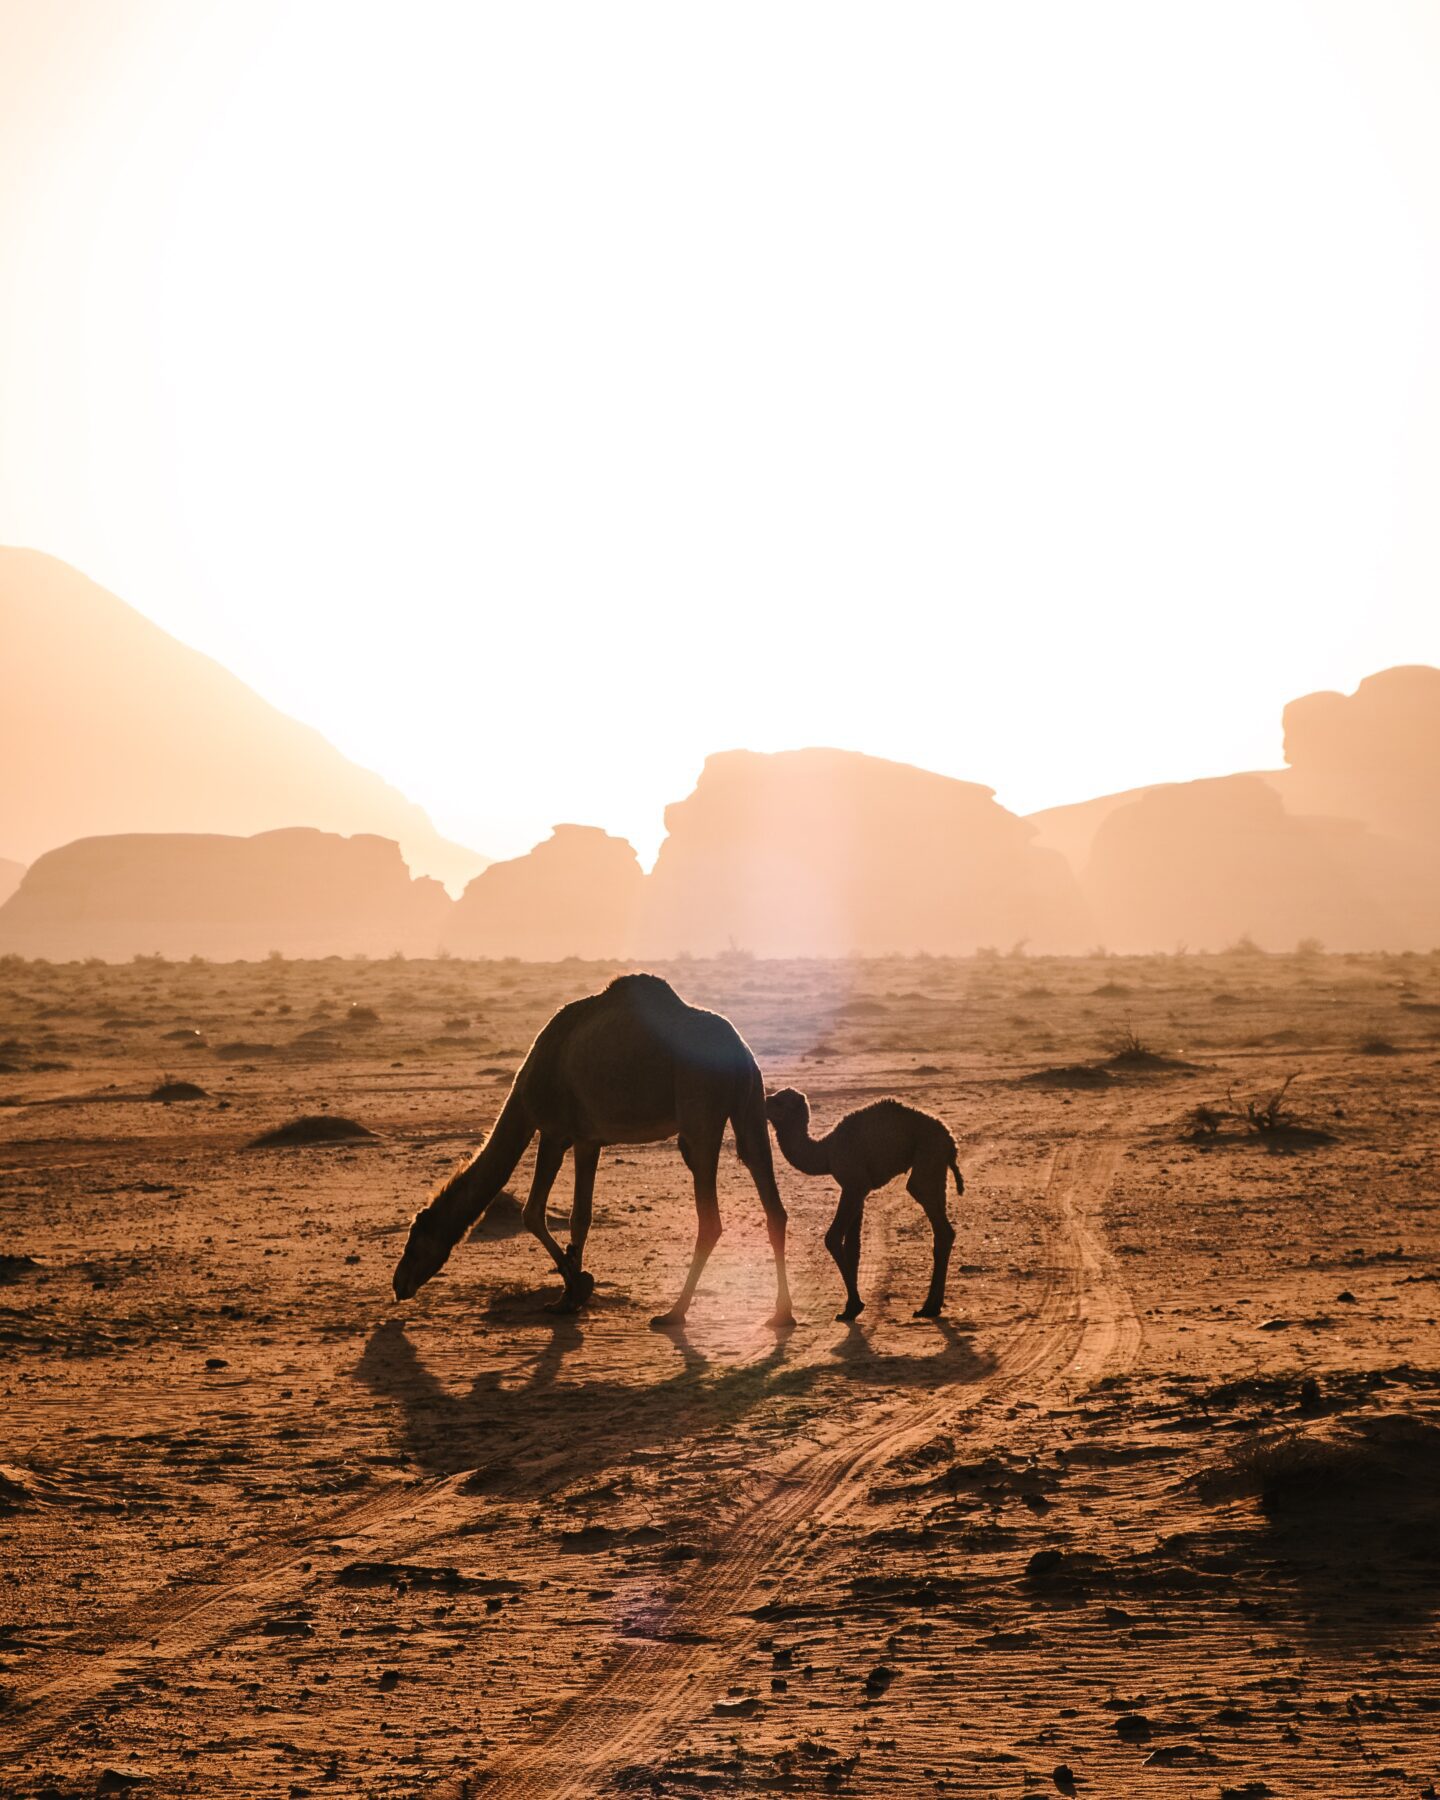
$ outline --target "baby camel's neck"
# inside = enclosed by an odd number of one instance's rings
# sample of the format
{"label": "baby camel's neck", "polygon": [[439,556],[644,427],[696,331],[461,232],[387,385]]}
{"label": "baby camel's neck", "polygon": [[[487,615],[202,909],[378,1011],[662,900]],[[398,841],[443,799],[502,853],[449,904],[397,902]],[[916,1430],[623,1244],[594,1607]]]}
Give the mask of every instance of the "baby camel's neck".
{"label": "baby camel's neck", "polygon": [[827,1139],[816,1140],[811,1134],[808,1116],[776,1126],[776,1136],[782,1152],[788,1162],[799,1171],[808,1175],[824,1175],[830,1173]]}

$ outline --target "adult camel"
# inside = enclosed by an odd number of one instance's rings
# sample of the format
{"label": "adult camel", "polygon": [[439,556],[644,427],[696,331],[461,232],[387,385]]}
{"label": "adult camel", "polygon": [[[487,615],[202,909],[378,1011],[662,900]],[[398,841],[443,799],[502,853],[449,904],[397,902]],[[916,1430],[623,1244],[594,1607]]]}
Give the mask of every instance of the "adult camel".
{"label": "adult camel", "polygon": [[[442,1268],[455,1244],[501,1192],[533,1137],[540,1134],[533,1178],[523,1217],[526,1226],[546,1249],[566,1285],[556,1310],[574,1311],[589,1301],[595,1281],[582,1267],[600,1150],[609,1145],[658,1142],[674,1137],[693,1177],[698,1221],[696,1247],[681,1293],[669,1311],[651,1320],[657,1328],[683,1323],[707,1260],[721,1233],[716,1178],[724,1128],[731,1123],[739,1156],[752,1176],[764,1207],[778,1284],[772,1326],[793,1325],[785,1262],[786,1213],[775,1180],[760,1069],[741,1036],[723,1016],[687,1005],[663,979],[645,973],[617,977],[603,991],[562,1006],[536,1036],[485,1144],[415,1217],[392,1283],[397,1300],[407,1299]],[[563,1249],[547,1227],[546,1202],[566,1152],[574,1150],[575,1186],[568,1247]]]}

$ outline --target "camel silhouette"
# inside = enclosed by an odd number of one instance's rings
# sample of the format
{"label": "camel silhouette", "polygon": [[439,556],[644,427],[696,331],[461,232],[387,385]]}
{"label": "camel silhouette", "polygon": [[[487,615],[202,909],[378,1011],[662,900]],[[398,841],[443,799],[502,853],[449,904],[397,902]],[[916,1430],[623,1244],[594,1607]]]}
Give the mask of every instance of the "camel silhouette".
{"label": "camel silhouette", "polygon": [[846,1305],[836,1317],[851,1321],[865,1308],[857,1287],[860,1234],[867,1195],[902,1173],[909,1173],[907,1188],[928,1216],[933,1234],[932,1276],[927,1296],[915,1317],[937,1318],[943,1306],[947,1269],[956,1234],[946,1213],[946,1172],[952,1171],[958,1193],[965,1191],[954,1137],[940,1119],[893,1099],[884,1099],[845,1115],[829,1133],[817,1140],[810,1134],[808,1098],[788,1087],[766,1097],[765,1109],[785,1158],[801,1173],[832,1176],[840,1184],[840,1199],[825,1241],[846,1286]]}
{"label": "camel silhouette", "polygon": [[[397,1300],[408,1299],[443,1266],[456,1243],[500,1193],[534,1135],[540,1134],[533,1179],[523,1216],[527,1228],[545,1247],[566,1285],[555,1310],[574,1311],[590,1300],[595,1279],[582,1267],[600,1151],[607,1145],[650,1143],[678,1137],[681,1154],[693,1177],[698,1226],[694,1255],[681,1292],[671,1309],[650,1321],[658,1327],[682,1323],[721,1228],[716,1179],[724,1128],[731,1123],[739,1156],[754,1181],[766,1214],[778,1285],[772,1325],[793,1325],[785,1262],[786,1214],[775,1180],[760,1071],[752,1053],[728,1019],[685,1003],[664,980],[649,974],[630,974],[558,1010],[537,1035],[485,1144],[415,1217],[392,1283]],[[573,1149],[575,1178],[569,1245],[563,1250],[548,1228],[545,1205],[565,1154]]]}

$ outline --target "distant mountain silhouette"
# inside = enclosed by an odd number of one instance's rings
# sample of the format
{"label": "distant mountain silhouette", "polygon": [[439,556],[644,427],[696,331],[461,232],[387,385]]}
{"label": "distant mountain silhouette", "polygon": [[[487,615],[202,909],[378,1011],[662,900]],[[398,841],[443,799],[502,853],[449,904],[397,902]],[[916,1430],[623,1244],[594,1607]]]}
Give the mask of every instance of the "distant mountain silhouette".
{"label": "distant mountain silhouette", "polygon": [[[1312,694],[1285,707],[1286,769],[1143,787],[1019,818],[996,803],[992,789],[849,750],[729,751],[708,758],[693,793],[666,809],[667,836],[647,877],[628,843],[592,826],[562,825],[527,854],[475,873],[458,902],[405,868],[471,874],[483,860],[439,838],[418,808],[227,674],[61,564],[27,552],[0,552],[0,795],[9,850],[45,849],[45,836],[96,818],[303,819],[307,829],[94,834],[38,857],[7,901],[6,884],[21,866],[0,861],[0,950],[55,958],[144,952],[221,957],[403,951],[536,959],[704,956],[739,948],[763,955],[965,954],[987,945],[1041,951],[1219,949],[1244,937],[1277,951],[1312,937],[1335,949],[1421,949],[1440,943],[1440,670],[1398,667],[1366,678],[1353,695]],[[379,815],[397,821],[389,833],[320,831],[312,825]]]}
{"label": "distant mountain silhouette", "polygon": [[1113,812],[1140,799],[1153,790],[1150,786],[1137,788],[1042,810],[1024,816],[1036,831],[1035,843],[1038,847],[1058,852],[1078,875],[1082,871],[1100,827]]}
{"label": "distant mountain silhouette", "polygon": [[211,834],[139,834],[83,839],[40,856],[0,912],[0,951],[59,961],[97,955],[114,961],[156,952],[175,959],[197,954],[220,960],[261,959],[274,949],[290,956],[394,952],[431,956],[443,945],[454,904],[436,880],[411,878],[395,842],[364,834],[346,838],[305,828],[290,828],[244,838]]}
{"label": "distant mountain silhouette", "polygon": [[518,956],[535,960],[555,960],[570,955],[596,959],[623,957],[631,944],[645,878],[631,844],[592,826],[556,824],[551,837],[520,858],[492,864],[470,883],[455,907],[446,942],[455,953],[470,956]]}
{"label": "distant mountain silhouette", "polygon": [[15,891],[25,871],[25,865],[0,857],[0,906]]}
{"label": "distant mountain silhouette", "polygon": [[709,757],[692,796],[666,809],[667,835],[647,884],[637,946],[643,955],[712,954],[732,945],[768,956],[969,952],[984,944],[1008,947],[1022,938],[1041,950],[1081,948],[1086,926],[1074,877],[1061,857],[1033,846],[1034,828],[996,804],[992,789],[842,749],[809,749],[772,754],[732,751]]}
{"label": "distant mountain silhouette", "polygon": [[1291,815],[1264,777],[1243,775],[1156,787],[1110,813],[1098,830],[1081,876],[1082,888],[1103,942],[1114,951],[1149,951],[1178,945],[1219,950],[1247,936],[1264,949],[1289,950],[1305,937],[1349,949],[1397,949],[1429,938],[1440,925],[1440,912],[1426,884],[1424,861],[1411,846],[1371,833],[1359,821]]}
{"label": "distant mountain silhouette", "polygon": [[1285,769],[1270,778],[1291,812],[1352,818],[1389,837],[1440,846],[1440,669],[1419,665],[1390,668],[1361,680],[1353,696],[1321,691],[1293,701],[1283,709]]}
{"label": "distant mountain silhouette", "polygon": [[247,834],[299,824],[342,833],[375,833],[397,840],[413,872],[437,876],[457,889],[485,865],[486,858],[440,837],[422,810],[377,775],[349,761],[317,732],[280,712],[208,657],[183,645],[117,598],[57,560],[29,550],[5,549],[0,552],[0,810],[7,853],[31,859],[77,838],[121,832],[211,832]]}
{"label": "distant mountain silhouette", "polygon": [[1309,936],[1340,949],[1427,949],[1440,940],[1440,670],[1416,665],[1383,671],[1362,680],[1353,696],[1320,692],[1289,703],[1284,711],[1286,769],[1135,789],[1033,814],[1039,843],[1067,855],[1094,919],[1097,937],[1112,949],[1219,948],[1245,935],[1268,949],[1287,949]]}

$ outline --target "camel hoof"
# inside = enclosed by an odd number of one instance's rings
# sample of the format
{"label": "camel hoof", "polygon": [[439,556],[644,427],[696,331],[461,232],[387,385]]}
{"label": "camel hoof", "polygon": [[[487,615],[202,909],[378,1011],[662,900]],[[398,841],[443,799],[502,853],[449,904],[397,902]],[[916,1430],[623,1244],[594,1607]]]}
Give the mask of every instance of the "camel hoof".
{"label": "camel hoof", "polygon": [[789,1330],[795,1328],[797,1322],[792,1311],[773,1313],[767,1321],[769,1327],[776,1330]]}
{"label": "camel hoof", "polygon": [[578,1305],[583,1305],[591,1299],[595,1288],[595,1278],[588,1271],[577,1271],[573,1279],[573,1292],[575,1300]]}
{"label": "camel hoof", "polygon": [[572,1315],[579,1311],[581,1303],[576,1297],[567,1292],[554,1301],[547,1303],[544,1309],[547,1313],[554,1315]]}
{"label": "camel hoof", "polygon": [[658,1331],[663,1331],[681,1328],[685,1325],[685,1314],[673,1312],[654,1316],[649,1321],[650,1329]]}
{"label": "camel hoof", "polygon": [[926,1305],[915,1309],[912,1316],[916,1318],[932,1319],[940,1317],[943,1311],[943,1305]]}
{"label": "camel hoof", "polygon": [[864,1309],[864,1303],[862,1302],[852,1307],[848,1306],[835,1315],[837,1321],[848,1322],[853,1321]]}

